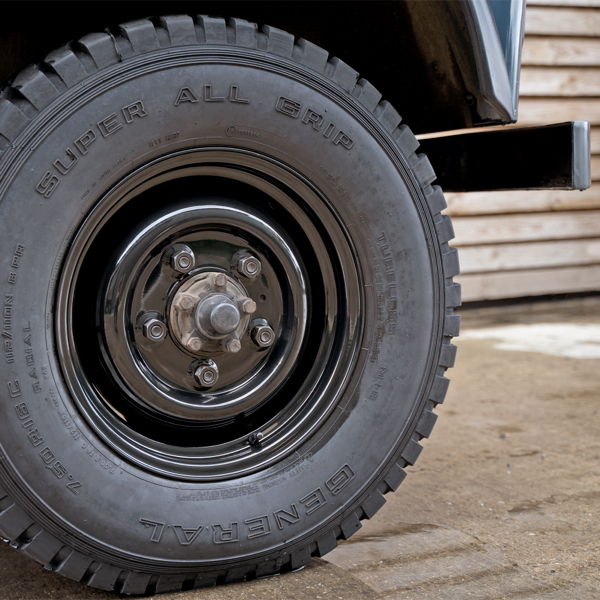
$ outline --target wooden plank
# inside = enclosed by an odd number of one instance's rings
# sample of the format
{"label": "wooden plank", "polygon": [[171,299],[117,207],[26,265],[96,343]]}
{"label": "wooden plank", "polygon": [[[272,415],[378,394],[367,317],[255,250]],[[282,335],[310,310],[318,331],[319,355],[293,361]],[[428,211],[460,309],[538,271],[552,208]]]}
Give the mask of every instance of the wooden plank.
{"label": "wooden plank", "polygon": [[585,66],[600,66],[600,39],[590,38],[568,38],[525,36],[522,52],[522,66],[530,65]]}
{"label": "wooden plank", "polygon": [[600,8],[600,0],[527,0],[527,7],[532,6],[554,6],[577,7],[596,7]]}
{"label": "wooden plank", "polygon": [[557,269],[544,269],[499,273],[477,274],[460,276],[454,279],[462,285],[462,294],[463,302],[555,294],[591,291],[600,291],[600,265],[589,266]]}
{"label": "wooden plank", "polygon": [[600,127],[590,127],[590,145],[592,154],[600,154]]}
{"label": "wooden plank", "polygon": [[529,97],[521,97],[519,103],[518,126],[543,125],[578,120],[588,121],[593,125],[600,125],[600,99],[541,98]]}
{"label": "wooden plank", "polygon": [[526,34],[542,35],[583,36],[596,37],[600,36],[600,10],[593,8],[584,8],[537,6],[531,6],[527,8],[525,22],[525,30]]}
{"label": "wooden plank", "polygon": [[456,238],[451,244],[455,246],[479,245],[516,242],[582,238],[587,237],[593,238],[600,237],[600,210],[551,213],[524,214],[464,217],[454,217],[453,221]]}
{"label": "wooden plank", "polygon": [[592,181],[600,181],[600,156],[596,155],[591,157],[591,175]]}
{"label": "wooden plank", "polygon": [[[421,134],[416,136],[418,140],[432,138],[443,137],[448,135],[471,134],[476,134],[479,132],[493,130],[500,130],[508,128],[518,128],[525,125],[521,125],[521,119],[517,124],[502,126],[492,126],[483,128],[479,128],[456,130],[445,132],[440,132],[425,134]],[[600,126],[592,127],[590,129],[590,136],[591,154],[600,154]]]}
{"label": "wooden plank", "polygon": [[496,192],[445,193],[448,206],[445,213],[454,216],[469,216],[514,213],[525,213],[600,209],[600,184],[594,184],[589,189],[582,191],[550,190],[543,190]]}
{"label": "wooden plank", "polygon": [[528,269],[586,265],[591,264],[600,265],[600,238],[589,240],[574,240],[522,243],[464,247],[460,249],[459,254],[461,273],[466,274],[517,270]]}
{"label": "wooden plank", "polygon": [[564,96],[568,97],[579,96],[600,96],[600,69],[593,67],[530,67],[526,66],[521,69],[520,92],[521,96]]}

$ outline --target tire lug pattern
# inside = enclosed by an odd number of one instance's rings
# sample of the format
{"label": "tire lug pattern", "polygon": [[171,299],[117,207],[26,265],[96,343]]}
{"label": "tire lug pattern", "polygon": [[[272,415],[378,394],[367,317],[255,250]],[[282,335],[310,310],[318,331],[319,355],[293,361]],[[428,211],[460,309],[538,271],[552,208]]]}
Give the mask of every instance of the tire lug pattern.
{"label": "tire lug pattern", "polygon": [[222,45],[227,44],[227,34],[225,22],[223,19],[219,18],[204,16],[202,15],[197,17],[197,22],[202,28],[204,32],[205,42],[207,44],[220,44]]}
{"label": "tire lug pattern", "polygon": [[132,47],[134,54],[142,54],[160,48],[159,41],[154,26],[150,21],[144,19],[123,24],[119,28],[121,34],[128,40]]}
{"label": "tire lug pattern", "polygon": [[286,58],[291,58],[294,48],[294,37],[290,34],[284,31],[268,26],[263,26],[260,31],[266,36],[267,40],[266,50],[272,54]]}
{"label": "tire lug pattern", "polygon": [[195,44],[197,43],[194,22],[192,18],[186,15],[177,15],[175,16],[171,16],[161,17],[159,21],[161,25],[167,32],[172,46],[179,46]]}
{"label": "tire lug pattern", "polygon": [[65,46],[54,51],[47,55],[44,62],[61,78],[64,84],[68,87],[75,85],[87,77],[88,74],[83,65],[77,57],[69,47]]}
{"label": "tire lug pattern", "polygon": [[[1,156],[27,127],[31,119],[59,96],[61,84],[69,88],[81,83],[95,69],[103,69],[119,62],[170,45],[174,47],[194,44],[233,45],[246,49],[258,49],[324,75],[353,98],[383,127],[413,170],[433,218],[442,252],[442,266],[446,280],[446,312],[439,363],[441,369],[453,367],[457,348],[449,343],[450,337],[458,335],[460,316],[452,314],[452,307],[460,305],[460,286],[448,281],[460,272],[457,252],[446,245],[455,236],[449,218],[440,214],[446,205],[441,189],[431,184],[436,177],[427,158],[416,154],[419,143],[391,104],[382,99],[377,89],[341,60],[329,57],[327,51],[303,39],[294,40],[292,34],[264,25],[259,32],[256,24],[240,19],[225,20],[219,17],[177,15],[161,17],[154,23],[146,18],[123,24],[115,35],[108,32],[87,34],[71,47],[65,46],[49,54],[41,65],[25,68],[0,94],[0,135],[10,143],[0,147]],[[360,518],[372,518],[386,501],[381,491],[376,487],[355,509],[351,509],[310,545],[262,564],[212,573],[152,576],[146,573],[122,570],[107,563],[94,563],[91,558],[65,546],[49,532],[41,530],[29,540],[16,544],[22,553],[32,559],[97,588],[127,594],[155,593],[211,586],[218,582],[243,580],[250,571],[260,577],[280,572],[291,561],[292,568],[308,564],[311,554],[322,556],[336,547],[336,538],[347,539],[361,527]],[[16,540],[33,525],[32,519],[5,495],[0,494],[0,534],[8,540]],[[423,448],[417,440],[410,438],[400,455],[390,462],[380,479],[387,491],[395,491],[407,474],[399,463],[413,464]],[[434,378],[428,396],[431,408],[443,402],[450,380],[439,375]],[[413,436],[419,439],[430,434],[437,417],[428,409],[421,414]],[[57,557],[63,557],[57,566]],[[64,559],[64,549],[69,551]]]}
{"label": "tire lug pattern", "polygon": [[78,41],[79,47],[92,58],[98,69],[101,69],[117,63],[120,59],[116,50],[113,40],[110,35],[103,33],[94,33],[85,36]]}
{"label": "tire lug pattern", "polygon": [[235,45],[246,48],[257,48],[257,25],[241,19],[235,19],[233,18],[228,20],[228,26],[234,30],[235,34]]}

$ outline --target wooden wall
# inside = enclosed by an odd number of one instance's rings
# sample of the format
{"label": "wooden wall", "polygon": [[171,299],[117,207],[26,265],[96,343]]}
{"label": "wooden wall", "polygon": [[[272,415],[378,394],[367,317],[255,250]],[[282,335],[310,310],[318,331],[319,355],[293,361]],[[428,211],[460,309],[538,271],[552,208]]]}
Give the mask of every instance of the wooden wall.
{"label": "wooden wall", "polygon": [[493,299],[600,290],[600,0],[527,0],[526,32],[523,50],[518,126],[546,124],[575,120],[588,120],[591,126],[592,166],[592,187],[585,191],[525,191],[459,194],[448,193],[447,198],[456,234],[453,244],[458,247],[462,274],[455,279],[462,284],[464,302]]}

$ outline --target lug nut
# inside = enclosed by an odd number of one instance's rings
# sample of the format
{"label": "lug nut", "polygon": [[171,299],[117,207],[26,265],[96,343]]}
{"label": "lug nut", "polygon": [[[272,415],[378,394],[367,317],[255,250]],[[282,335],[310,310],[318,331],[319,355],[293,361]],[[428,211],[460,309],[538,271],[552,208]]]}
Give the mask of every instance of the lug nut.
{"label": "lug nut", "polygon": [[154,342],[159,342],[165,339],[167,332],[167,328],[165,324],[160,320],[156,318],[149,318],[144,322],[143,327],[143,334],[149,341]]}
{"label": "lug nut", "polygon": [[275,339],[275,334],[273,330],[267,325],[260,325],[253,328],[251,332],[251,337],[254,343],[258,346],[262,348],[266,348],[272,345]]}
{"label": "lug nut", "polygon": [[170,250],[171,254],[170,259],[170,265],[172,269],[180,273],[185,274],[192,270],[195,264],[195,258],[191,249],[187,246],[183,244],[175,244]]}
{"label": "lug nut", "polygon": [[237,268],[238,272],[242,275],[246,277],[251,279],[256,278],[260,274],[261,270],[261,264],[257,257],[251,256],[244,256],[238,261]]}
{"label": "lug nut", "polygon": [[232,353],[236,353],[240,351],[241,349],[241,342],[237,339],[232,339],[227,342],[226,347],[227,352]]}
{"label": "lug nut", "polygon": [[227,280],[226,276],[222,273],[219,273],[213,277],[213,284],[217,287],[223,287],[227,284]]}
{"label": "lug nut", "polygon": [[242,311],[247,314],[253,314],[256,310],[257,307],[255,302],[252,300],[248,298],[243,301],[241,307],[242,307]]}
{"label": "lug nut", "polygon": [[191,337],[187,342],[186,344],[188,348],[194,352],[198,352],[201,350],[202,346],[202,341],[200,338],[196,337]]}
{"label": "lug nut", "polygon": [[206,361],[202,361],[195,371],[194,373],[194,377],[199,386],[205,389],[213,387],[217,383],[219,375],[217,365],[211,359]]}

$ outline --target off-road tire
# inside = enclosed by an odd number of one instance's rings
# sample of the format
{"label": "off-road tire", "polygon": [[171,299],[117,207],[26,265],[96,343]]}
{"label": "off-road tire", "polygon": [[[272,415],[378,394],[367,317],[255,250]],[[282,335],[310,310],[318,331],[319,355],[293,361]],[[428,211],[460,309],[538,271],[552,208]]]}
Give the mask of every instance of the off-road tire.
{"label": "off-road tire", "polygon": [[[253,578],[298,568],[336,548],[337,540],[349,538],[385,504],[385,494],[396,489],[422,450],[419,441],[430,434],[450,381],[443,375],[454,363],[456,349],[450,342],[459,327],[460,286],[451,280],[459,271],[456,251],[447,246],[454,233],[449,218],[440,214],[446,205],[427,157],[417,153],[419,143],[392,106],[349,66],[311,43],[274,28],[211,17],[171,16],[123,24],[118,31],[93,34],[50,53],[43,62],[23,70],[0,92],[0,282],[4,314],[0,438],[0,535],[21,553],[49,569],[93,587],[128,594],[161,593]],[[251,469],[240,479],[206,481],[134,463],[109,444],[80,407],[66,381],[57,323],[61,304],[57,298],[66,258],[84,218],[108,191],[139,168],[172,153],[229,145],[294,169],[327,198],[357,252],[362,280],[364,320],[357,358],[333,413],[291,453],[264,467]],[[226,109],[226,120],[202,116]]]}

